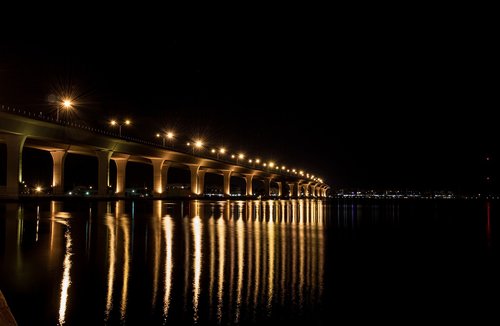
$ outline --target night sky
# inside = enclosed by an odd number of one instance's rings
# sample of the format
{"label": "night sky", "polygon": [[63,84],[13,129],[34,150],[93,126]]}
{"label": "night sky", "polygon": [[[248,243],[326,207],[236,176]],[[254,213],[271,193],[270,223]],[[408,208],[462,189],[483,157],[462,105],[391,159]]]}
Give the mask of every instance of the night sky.
{"label": "night sky", "polygon": [[[200,137],[213,144],[222,144],[229,149],[311,171],[336,188],[346,187],[357,188],[477,189],[488,174],[495,183],[498,142],[498,122],[490,116],[498,106],[498,99],[494,99],[498,76],[497,51],[491,39],[477,29],[436,24],[418,20],[407,23],[402,20],[361,25],[353,22],[328,26],[253,28],[205,27],[181,32],[158,28],[152,31],[110,31],[57,40],[41,35],[2,41],[0,45],[0,104],[46,112],[53,110],[49,97],[71,90],[78,100],[77,113],[71,118],[105,128],[110,118],[130,117],[135,125],[123,132],[151,139],[162,128],[172,129],[186,137]],[[493,158],[486,164],[486,156]]]}

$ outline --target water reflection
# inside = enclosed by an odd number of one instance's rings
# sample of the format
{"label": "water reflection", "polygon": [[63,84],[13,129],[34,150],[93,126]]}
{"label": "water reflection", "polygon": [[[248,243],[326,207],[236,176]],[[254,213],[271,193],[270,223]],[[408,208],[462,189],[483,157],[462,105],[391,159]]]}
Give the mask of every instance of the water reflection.
{"label": "water reflection", "polygon": [[202,223],[199,215],[192,218],[192,220],[193,246],[194,244],[193,267],[194,276],[193,281],[193,320],[196,321],[198,320],[198,308],[200,292],[200,281],[202,270],[202,250],[201,246],[202,240],[202,231],[201,227]]}
{"label": "water reflection", "polygon": [[63,275],[60,288],[61,288],[60,300],[59,315],[59,325],[64,325],[67,307],[68,295],[68,290],[71,284],[71,278],[70,274],[72,263],[71,259],[72,253],[72,243],[71,232],[69,227],[66,223],[65,240],[65,254],[63,264]]}
{"label": "water reflection", "polygon": [[[94,203],[80,212],[64,212],[66,203],[52,202],[49,207],[37,206],[33,209],[31,242],[45,244],[40,247],[48,253],[47,265],[56,264],[63,274],[58,278],[59,304],[54,312],[60,325],[79,319],[77,314],[85,312],[84,321],[95,315],[107,324],[134,324],[140,316],[148,315],[146,324],[164,323],[203,323],[236,324],[260,320],[285,309],[301,314],[311,302],[320,303],[323,289],[324,252],[323,203],[315,200],[211,202],[190,201],[188,214],[183,216],[184,207],[182,203],[160,201],[146,202],[150,209],[137,210],[137,203],[120,201]],[[26,211],[18,210],[16,222],[7,225],[17,228],[9,239],[19,247],[27,235]],[[84,286],[74,286],[87,282],[82,269],[92,275],[92,291]],[[143,250],[134,255],[134,248]],[[44,214],[50,214],[50,219],[44,219]]]}
{"label": "water reflection", "polygon": [[107,245],[107,283],[105,317],[105,321],[108,321],[111,312],[113,300],[113,293],[115,277],[116,251],[116,239],[115,218],[111,213],[107,213],[104,220],[108,230],[107,237],[108,238]]}
{"label": "water reflection", "polygon": [[165,322],[168,316],[168,312],[170,305],[172,282],[172,272],[174,264],[173,259],[173,231],[174,233],[172,218],[168,215],[163,218],[163,227],[165,243],[165,259],[164,288],[163,311],[163,317]]}
{"label": "water reflection", "polygon": [[[224,219],[221,214],[217,222],[217,231],[218,251],[217,253],[219,262],[218,269],[218,281],[217,304],[217,318],[219,325],[222,321],[223,311],[224,283],[225,250],[225,236],[226,228]],[[221,213],[224,211],[221,209]]]}

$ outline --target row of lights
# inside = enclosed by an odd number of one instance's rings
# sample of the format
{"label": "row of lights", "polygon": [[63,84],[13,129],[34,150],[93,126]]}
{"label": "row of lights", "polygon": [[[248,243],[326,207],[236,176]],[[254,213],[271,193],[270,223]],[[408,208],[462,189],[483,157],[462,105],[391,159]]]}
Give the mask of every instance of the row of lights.
{"label": "row of lights", "polygon": [[[323,183],[322,179],[301,170],[297,171],[296,169],[287,169],[285,165],[280,166],[271,161],[267,163],[263,161],[262,166],[271,169],[281,170],[283,172],[292,173],[318,182]],[[170,131],[165,133],[157,133],[156,138],[162,138],[162,143],[164,147],[167,138],[170,142],[171,147],[173,147],[173,140],[175,136],[173,132]],[[109,124],[114,127],[118,125],[119,131],[119,136],[122,137],[121,126],[131,126],[131,120],[127,119],[120,121],[112,119]],[[196,140],[193,142],[187,142],[187,146],[192,148],[193,156],[195,153],[195,149],[199,149],[203,148],[204,144],[202,140]],[[62,107],[66,109],[71,109],[73,106],[73,102],[69,99],[64,99],[57,111],[57,121],[59,121],[59,108]],[[226,153],[226,149],[222,148],[216,149],[211,149],[211,153],[217,155],[217,159]],[[242,153],[237,154],[232,154],[231,158],[236,160],[236,164],[240,164],[240,160],[244,160],[246,156]],[[248,163],[255,166],[255,164],[260,165],[261,161],[259,158],[253,159],[249,159]]]}

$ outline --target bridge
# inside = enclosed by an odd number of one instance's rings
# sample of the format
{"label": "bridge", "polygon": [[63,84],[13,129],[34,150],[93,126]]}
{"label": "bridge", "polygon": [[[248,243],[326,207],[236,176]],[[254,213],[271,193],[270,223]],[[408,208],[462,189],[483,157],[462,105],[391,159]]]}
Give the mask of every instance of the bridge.
{"label": "bridge", "polygon": [[48,116],[2,106],[0,110],[0,143],[6,143],[6,186],[0,186],[0,197],[15,199],[19,197],[22,174],[22,151],[27,147],[50,152],[52,159],[52,183],[53,195],[64,195],[64,185],[65,159],[68,153],[97,157],[98,164],[97,193],[100,197],[109,197],[110,164],[112,160],[116,166],[116,180],[113,197],[121,198],[125,196],[126,167],[128,162],[138,162],[153,165],[153,196],[159,198],[163,197],[167,184],[167,172],[171,166],[190,170],[191,196],[204,196],[204,186],[205,174],[210,173],[223,175],[223,194],[230,197],[230,181],[232,177],[244,178],[246,185],[246,196],[253,196],[252,180],[258,180],[264,183],[265,195],[270,196],[271,183],[278,187],[277,197],[326,197],[329,186],[317,178],[306,176],[277,167],[251,164],[225,159],[200,153],[194,153],[166,147],[154,142],[118,135],[112,132],[98,129],[68,121],[56,120]]}

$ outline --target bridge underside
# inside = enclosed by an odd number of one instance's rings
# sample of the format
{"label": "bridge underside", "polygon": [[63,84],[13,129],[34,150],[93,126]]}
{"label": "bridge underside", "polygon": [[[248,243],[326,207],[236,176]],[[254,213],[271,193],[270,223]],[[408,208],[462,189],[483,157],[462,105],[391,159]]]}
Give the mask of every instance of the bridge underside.
{"label": "bridge underside", "polygon": [[[231,163],[205,157],[200,157],[155,146],[93,133],[89,131],[26,118],[0,112],[0,142],[6,143],[6,186],[0,185],[0,197],[18,198],[22,176],[22,153],[24,148],[32,148],[50,153],[52,158],[52,186],[53,195],[64,195],[65,160],[68,154],[86,155],[97,158],[97,195],[103,197],[125,197],[127,162],[135,162],[153,166],[153,195],[158,198],[169,195],[166,191],[169,186],[167,175],[171,167],[189,170],[190,179],[189,190],[184,192],[185,196],[196,197],[205,195],[205,174],[215,174],[223,177],[222,196],[231,197],[231,178],[241,178],[240,184],[245,184],[237,195],[254,197],[254,181],[262,181],[263,191],[259,195],[277,197],[325,197],[329,188],[327,185],[293,176]],[[116,168],[116,184],[110,185],[110,161],[114,161]]]}

